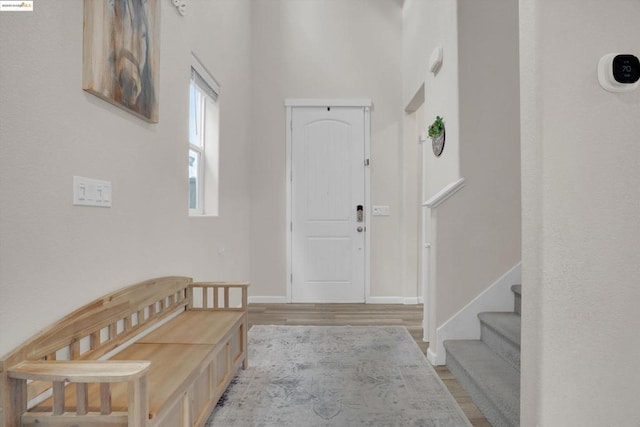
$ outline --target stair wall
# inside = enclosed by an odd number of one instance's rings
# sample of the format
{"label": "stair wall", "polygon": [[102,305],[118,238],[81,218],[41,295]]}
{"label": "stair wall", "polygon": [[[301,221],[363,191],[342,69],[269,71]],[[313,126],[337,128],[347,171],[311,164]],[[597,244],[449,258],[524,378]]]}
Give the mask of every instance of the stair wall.
{"label": "stair wall", "polygon": [[480,324],[477,317],[479,313],[490,311],[512,311],[514,306],[513,294],[510,289],[513,284],[520,283],[521,277],[521,263],[519,262],[506,273],[446,322],[437,328],[436,336],[429,339],[430,345],[427,351],[427,356],[432,365],[446,365],[446,351],[444,347],[444,341],[449,340],[472,339],[480,339],[481,333]]}

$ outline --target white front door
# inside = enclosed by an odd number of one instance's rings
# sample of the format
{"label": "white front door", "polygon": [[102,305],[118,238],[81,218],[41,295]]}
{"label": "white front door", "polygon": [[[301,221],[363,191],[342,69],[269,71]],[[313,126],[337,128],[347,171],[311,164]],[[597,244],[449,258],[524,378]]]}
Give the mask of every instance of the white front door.
{"label": "white front door", "polygon": [[291,110],[292,188],[291,194],[292,242],[291,264],[292,302],[364,302],[365,298],[365,171],[365,110],[361,107],[298,107]]}

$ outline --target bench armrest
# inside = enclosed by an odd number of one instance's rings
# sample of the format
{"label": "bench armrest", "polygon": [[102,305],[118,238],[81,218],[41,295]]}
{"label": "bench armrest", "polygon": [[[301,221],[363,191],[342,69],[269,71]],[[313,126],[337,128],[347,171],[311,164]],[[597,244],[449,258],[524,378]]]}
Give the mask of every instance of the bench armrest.
{"label": "bench armrest", "polygon": [[10,378],[18,379],[55,382],[64,381],[76,383],[103,383],[126,382],[138,379],[146,374],[150,366],[150,361],[25,361],[9,369],[7,373]]}
{"label": "bench armrest", "polygon": [[[236,310],[246,311],[248,304],[248,292],[249,282],[195,282],[188,285],[190,304],[188,309],[219,310]],[[231,292],[233,289],[240,294],[240,306],[235,307],[231,307]],[[223,290],[222,303],[220,300],[220,290]],[[209,292],[210,288],[213,291]]]}
{"label": "bench armrest", "polygon": [[[22,417],[27,411],[27,380],[52,382],[53,405],[51,413],[37,415],[37,417],[46,417],[48,423],[59,425],[70,425],[83,424],[78,420],[86,418],[86,424],[98,425],[108,424],[121,419],[113,417],[111,405],[111,383],[124,382],[128,383],[128,413],[124,416],[129,426],[142,427],[147,426],[149,404],[146,375],[151,365],[150,361],[24,361],[6,370],[9,382],[7,391],[13,404],[7,417],[8,425],[22,425]],[[100,383],[100,414],[89,414],[89,402],[88,383]],[[67,411],[65,396],[66,383],[76,383],[75,411],[74,415]]]}

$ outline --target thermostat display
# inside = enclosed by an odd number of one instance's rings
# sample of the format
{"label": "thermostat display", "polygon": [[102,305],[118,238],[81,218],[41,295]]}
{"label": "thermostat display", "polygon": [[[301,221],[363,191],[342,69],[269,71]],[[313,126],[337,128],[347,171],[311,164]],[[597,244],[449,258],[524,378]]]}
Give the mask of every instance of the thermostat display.
{"label": "thermostat display", "polygon": [[617,82],[624,84],[631,84],[637,82],[640,78],[640,60],[636,56],[628,54],[623,54],[614,56],[612,63],[612,70],[614,78]]}
{"label": "thermostat display", "polygon": [[629,54],[608,54],[601,58],[598,64],[598,78],[599,82],[604,89],[613,92],[624,92],[633,90],[637,88],[640,80],[640,60],[635,55]]}

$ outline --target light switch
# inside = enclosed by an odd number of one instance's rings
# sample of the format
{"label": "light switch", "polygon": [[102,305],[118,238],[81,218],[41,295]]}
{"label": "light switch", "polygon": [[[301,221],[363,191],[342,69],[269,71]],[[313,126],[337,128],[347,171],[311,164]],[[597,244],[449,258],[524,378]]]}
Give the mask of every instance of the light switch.
{"label": "light switch", "polygon": [[373,216],[389,216],[390,214],[390,207],[388,206],[374,205],[372,208],[372,212]]}
{"label": "light switch", "polygon": [[73,205],[82,206],[111,207],[111,182],[98,180],[77,176],[73,176]]}
{"label": "light switch", "polygon": [[104,187],[103,186],[103,191],[102,198],[103,202],[108,203],[110,207],[111,195],[111,186],[109,185]]}

